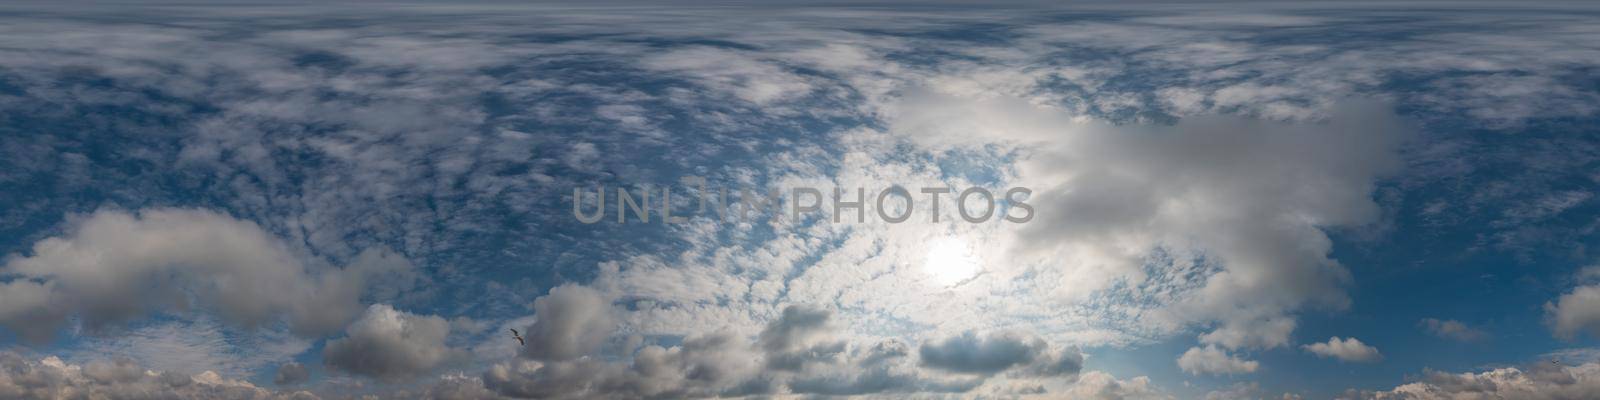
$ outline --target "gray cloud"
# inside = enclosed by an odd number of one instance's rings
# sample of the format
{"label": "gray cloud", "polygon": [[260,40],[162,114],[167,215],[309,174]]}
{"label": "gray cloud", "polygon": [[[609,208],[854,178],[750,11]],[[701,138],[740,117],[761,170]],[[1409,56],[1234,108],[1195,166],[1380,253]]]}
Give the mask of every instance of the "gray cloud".
{"label": "gray cloud", "polygon": [[[498,395],[516,398],[672,398],[788,394],[855,395],[898,393],[963,393],[982,386],[990,375],[1009,369],[1019,378],[1043,378],[1072,383],[1082,367],[1083,356],[1073,347],[1052,354],[1042,340],[1022,334],[996,334],[983,339],[957,337],[936,345],[924,346],[924,353],[948,355],[938,359],[939,368],[922,368],[912,357],[911,347],[897,340],[883,340],[868,346],[855,345],[838,336],[831,311],[809,306],[790,306],[768,323],[753,339],[726,332],[693,334],[674,346],[644,345],[633,352],[629,360],[609,361],[590,352],[559,360],[522,358],[494,365],[478,379],[450,379],[435,391],[442,393],[471,392],[474,381]],[[562,318],[549,321],[576,325],[569,327],[550,327],[564,332],[606,338],[616,333],[616,326],[589,323],[589,318]],[[549,305],[585,303],[567,300],[544,301],[552,297],[588,293],[582,286],[567,286],[559,293],[553,292],[537,301]],[[1006,353],[1012,346],[1020,346],[1029,353],[1023,356],[987,353]],[[946,373],[951,371],[983,371],[981,375]]]}
{"label": "gray cloud", "polygon": [[[1348,270],[1328,256],[1332,244],[1323,228],[1361,226],[1379,220],[1379,207],[1371,198],[1376,180],[1400,170],[1399,145],[1414,135],[1414,129],[1384,104],[1357,102],[1333,108],[1320,124],[1295,124],[1222,116],[1189,117],[1169,126],[1111,126],[1074,120],[1068,112],[1009,98],[967,99],[932,92],[908,95],[894,119],[894,131],[935,150],[984,144],[1011,146],[1024,154],[1017,163],[1017,181],[1036,190],[1030,201],[1042,213],[1019,233],[1024,262],[1073,265],[1073,282],[1053,295],[1067,301],[1080,301],[1122,279],[1138,279],[1153,253],[1204,261],[1194,272],[1204,277],[1196,282],[1143,281],[1142,285],[1182,284],[1193,300],[1168,305],[1155,314],[1171,323],[1220,322],[1201,342],[1231,348],[1272,348],[1286,345],[1295,323],[1289,314],[1308,305],[1342,309],[1350,301],[1342,287],[1351,280]],[[1052,274],[1041,279],[1068,279]]]}
{"label": "gray cloud", "polygon": [[291,362],[282,365],[278,368],[274,376],[273,383],[280,386],[287,385],[294,385],[306,382],[309,378],[309,372],[301,363]]}
{"label": "gray cloud", "polygon": [[1430,334],[1443,338],[1451,339],[1464,342],[1471,342],[1481,340],[1487,337],[1487,333],[1477,329],[1470,327],[1459,321],[1453,320],[1443,320],[1432,318],[1425,318],[1418,321],[1418,325]]}
{"label": "gray cloud", "polygon": [[826,310],[807,306],[792,306],[784,309],[780,317],[765,327],[758,337],[757,343],[765,353],[767,368],[793,371],[803,369],[808,363],[836,363],[848,345],[843,341],[832,338],[832,331],[827,325],[832,313]]}
{"label": "gray cloud", "polygon": [[202,399],[255,400],[315,400],[319,397],[305,391],[276,392],[257,387],[243,380],[228,379],[209,371],[192,375],[148,370],[128,360],[96,360],[82,365],[66,363],[56,357],[48,357],[38,361],[27,359],[14,352],[0,352],[0,397],[21,400],[72,399],[79,398],[102,399]]}
{"label": "gray cloud", "polygon": [[465,356],[465,352],[448,346],[445,342],[450,330],[448,321],[436,316],[418,315],[396,310],[385,304],[375,304],[347,328],[346,337],[328,341],[323,352],[324,363],[333,369],[359,375],[394,380],[413,377]]}
{"label": "gray cloud", "polygon": [[1012,333],[997,334],[980,337],[975,332],[967,332],[957,336],[948,338],[940,342],[923,344],[919,350],[921,364],[928,367],[961,373],[968,373],[988,375],[1033,362],[1046,348],[1045,344],[1038,338]]}
{"label": "gray cloud", "polygon": [[559,361],[516,360],[492,366],[481,378],[485,387],[501,395],[518,398],[581,397],[614,398],[661,398],[708,397],[741,389],[740,384],[755,384],[760,366],[751,356],[749,342],[729,335],[714,334],[688,338],[681,345],[668,348],[652,345],[640,349],[628,363],[608,362],[589,357]]}
{"label": "gray cloud", "polygon": [[612,310],[610,301],[598,292],[590,288],[573,284],[568,284],[551,289],[548,295],[536,299],[533,305],[537,322],[525,329],[527,342],[522,351],[523,355],[532,359],[557,361],[572,359],[589,353],[603,345],[611,332],[616,328],[617,322]]}
{"label": "gray cloud", "polygon": [[[569,123],[582,128],[596,155],[649,147],[652,136],[608,137],[602,131],[644,132],[664,116],[709,131],[746,129],[777,118],[791,124],[791,109],[833,116],[873,116],[883,93],[932,82],[978,94],[1024,96],[1076,116],[1194,115],[1221,112],[1290,120],[1312,116],[1339,97],[1373,91],[1387,73],[1421,77],[1436,71],[1466,71],[1431,84],[1450,91],[1419,90],[1392,94],[1439,110],[1466,109],[1471,117],[1492,120],[1592,114],[1594,94],[1563,76],[1596,63],[1590,17],[1546,15],[1542,24],[1507,24],[1468,15],[1404,14],[1426,30],[1416,40],[1366,41],[1310,46],[1257,42],[1265,25],[1315,31],[1334,18],[1265,14],[1150,15],[1122,23],[1087,21],[1038,22],[1018,27],[1015,41],[991,46],[948,46],[949,37],[925,41],[912,34],[873,37],[837,27],[864,26],[896,33],[961,27],[932,14],[855,12],[755,18],[739,13],[712,21],[668,9],[641,15],[605,15],[616,24],[592,24],[586,11],[505,8],[477,24],[421,25],[441,35],[418,35],[409,17],[355,27],[250,26],[240,14],[205,8],[207,17],[164,23],[15,19],[4,25],[7,82],[30,96],[0,99],[9,115],[61,113],[76,118],[97,106],[138,106],[157,120],[181,120],[176,126],[149,126],[97,112],[85,117],[127,131],[182,135],[181,140],[123,149],[142,165],[172,166],[227,186],[205,186],[232,210],[316,251],[348,259],[373,242],[395,243],[411,255],[446,251],[493,265],[499,252],[521,257],[539,246],[482,249],[439,231],[481,234],[502,223],[506,207],[523,212],[548,196],[539,186],[565,180],[536,157],[552,139],[523,128]],[[1320,226],[1346,226],[1319,212],[1339,209],[1271,195],[1246,207],[1291,202],[1276,215],[1309,216],[1319,221],[1271,226],[1235,221],[1154,221],[1243,228],[1218,235],[1238,241],[1215,244],[1227,274],[1214,276],[1196,318],[1221,322],[1200,341],[1228,349],[1281,347],[1295,327],[1291,313],[1308,293],[1312,303],[1338,308],[1343,268],[1326,259]],[[748,313],[805,296],[856,301],[863,295],[809,281],[756,280],[673,263],[681,275],[664,288],[627,294],[647,298],[675,287],[707,301],[664,298],[665,312],[640,311],[629,328],[646,335],[682,335],[681,324],[700,328],[749,321]],[[121,169],[15,136],[1,142],[0,182],[24,182],[60,167],[62,190],[78,190],[126,179],[128,204],[160,203],[155,176],[116,176]],[[0,322],[35,338],[56,332],[62,313],[110,323],[140,316],[108,300],[99,306],[55,305],[77,285],[17,280],[0,284]],[[630,77],[564,76],[557,71],[519,68],[548,60],[606,66],[604,72],[643,68],[709,91],[671,87],[661,96],[611,82],[640,82]],[[790,246],[786,236],[746,263],[735,267],[784,278],[804,272],[797,259],[852,260],[804,246]],[[309,331],[334,332],[361,311],[360,303],[341,301],[273,311],[267,320],[293,313]],[[1114,227],[1136,226],[1146,217],[1085,193],[1048,193],[1083,211],[1103,210]],[[1594,328],[1581,297],[1563,298],[1551,310],[1552,329],[1569,337]],[[1086,340],[1124,341],[1183,330],[1187,309],[1116,328],[1152,335],[1105,335]],[[1148,242],[1137,228],[1069,232],[1080,243]],[[640,38],[679,40],[715,38],[730,45],[656,51],[637,44]],[[793,352],[799,366],[848,362],[853,346],[839,352]],[[518,115],[502,116],[482,99],[541,100]],[[118,82],[110,89],[61,81],[60,71],[77,71]],[[870,101],[793,105],[804,95],[860,94]],[[0,224],[21,224],[41,206],[4,207]],[[926,309],[869,305],[885,320],[903,320]],[[1082,60],[1057,55],[1082,48],[1113,50],[1123,56]],[[1020,310],[989,308],[993,315],[958,326],[1016,320]],[[1140,87],[1152,76],[1182,76],[1183,88],[1164,82],[1154,94]],[[516,30],[494,22],[531,16],[554,22]],[[197,103],[218,109],[199,122],[179,119]],[[770,113],[711,103],[731,96],[747,104],[771,106]],[[1138,194],[1107,179],[1084,179],[1090,188]],[[982,22],[1017,23],[1015,14],[996,13],[970,17]],[[1204,197],[1170,204],[1234,204],[1235,197]],[[478,301],[488,313],[520,313],[493,304],[516,294]],[[1140,165],[1107,164],[1098,168],[1147,175]],[[1260,291],[1264,307],[1226,295]],[[1043,83],[1068,82],[1084,91],[1051,92]],[[917,50],[930,45],[955,52],[946,59]],[[662,150],[673,155],[712,153],[698,148]],[[148,91],[180,99],[164,103],[139,94]],[[325,160],[326,167],[289,164],[309,158]],[[530,43],[527,37],[560,37],[559,43]],[[514,66],[506,77],[478,73]],[[22,197],[36,204],[55,204],[61,199]],[[545,347],[538,359],[567,357]],[[749,141],[721,140],[718,144],[735,149]],[[477,290],[477,276],[455,283]],[[582,338],[550,341],[586,347]],[[326,8],[284,18],[306,18]],[[591,117],[604,125],[575,124]],[[660,57],[636,58],[644,49]],[[505,176],[470,171],[511,171]],[[639,116],[638,108],[663,111]]]}
{"label": "gray cloud", "polygon": [[[253,223],[206,210],[180,209],[150,209],[132,213],[106,209],[74,219],[67,228],[67,235],[39,240],[27,256],[13,255],[0,269],[0,273],[23,277],[0,286],[0,324],[34,341],[51,338],[67,317],[78,317],[92,331],[160,311],[177,311],[192,307],[215,312],[223,319],[249,328],[284,318],[296,334],[315,335],[332,332],[359,313],[361,297],[371,289],[373,281],[387,282],[386,290],[407,289],[415,278],[413,267],[401,257],[376,249],[363,252],[343,268],[308,266],[287,245]],[[192,298],[197,304],[183,306]]]}
{"label": "gray cloud", "polygon": [[527,347],[523,352],[524,358],[494,365],[481,376],[482,386],[500,395],[518,398],[576,397],[704,397],[735,389],[762,369],[752,342],[727,333],[710,333],[686,338],[677,346],[667,347],[648,345],[638,348],[628,362],[608,362],[591,357],[618,329],[609,301],[593,289],[576,285],[564,285],[535,300],[534,305],[537,322],[527,330]]}
{"label": "gray cloud", "polygon": [[1547,302],[1544,306],[1546,314],[1546,321],[1557,337],[1568,339],[1574,338],[1581,333],[1587,333],[1596,336],[1600,336],[1600,285],[1577,286],[1561,296],[1553,302]]}

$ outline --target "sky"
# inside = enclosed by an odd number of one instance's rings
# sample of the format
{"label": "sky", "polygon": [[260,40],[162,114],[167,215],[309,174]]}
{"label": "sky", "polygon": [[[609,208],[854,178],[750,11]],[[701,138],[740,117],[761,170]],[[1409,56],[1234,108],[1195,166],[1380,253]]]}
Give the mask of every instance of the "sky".
{"label": "sky", "polygon": [[[1600,10],[1583,3],[1412,2],[1229,3],[1225,2],[688,4],[467,2],[0,4],[0,398],[452,399],[901,398],[928,399],[1600,399],[1600,177]],[[743,211],[770,192],[777,203]]]}

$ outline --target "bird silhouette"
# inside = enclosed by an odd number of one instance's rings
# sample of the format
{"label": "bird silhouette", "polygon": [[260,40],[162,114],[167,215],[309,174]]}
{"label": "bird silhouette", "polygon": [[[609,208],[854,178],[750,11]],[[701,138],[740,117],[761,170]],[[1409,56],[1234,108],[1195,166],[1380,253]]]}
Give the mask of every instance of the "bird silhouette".
{"label": "bird silhouette", "polygon": [[524,338],[520,336],[520,334],[517,330],[513,329],[509,329],[513,333],[513,337],[519,342],[519,345],[525,345]]}

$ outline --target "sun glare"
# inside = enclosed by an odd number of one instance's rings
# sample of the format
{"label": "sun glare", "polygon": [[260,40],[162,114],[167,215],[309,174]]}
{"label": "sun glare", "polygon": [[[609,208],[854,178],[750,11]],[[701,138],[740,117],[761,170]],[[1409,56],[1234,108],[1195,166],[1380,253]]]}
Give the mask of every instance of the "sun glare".
{"label": "sun glare", "polygon": [[949,238],[931,243],[926,259],[923,265],[923,271],[930,277],[930,282],[943,287],[953,286],[971,278],[980,272],[979,260],[973,255],[969,245],[965,241],[953,238]]}

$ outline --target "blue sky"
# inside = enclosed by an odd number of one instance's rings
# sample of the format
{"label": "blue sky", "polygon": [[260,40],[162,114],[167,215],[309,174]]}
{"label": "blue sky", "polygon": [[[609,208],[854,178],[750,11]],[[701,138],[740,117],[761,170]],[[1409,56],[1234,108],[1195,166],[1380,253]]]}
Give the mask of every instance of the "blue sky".
{"label": "blue sky", "polygon": [[[149,395],[159,398],[668,398],[757,397],[1208,399],[1600,398],[1600,262],[1590,249],[1599,243],[1600,128],[1600,10],[1581,4],[1413,3],[1197,3],[767,5],[485,4],[376,3],[7,5],[0,8],[0,363],[0,398]],[[940,222],[919,202],[909,222],[828,223],[830,211],[797,220],[780,211],[727,221],[696,214],[683,223],[581,223],[573,214],[575,188],[674,189],[675,210],[694,208],[686,176],[732,190],[935,188],[1031,189],[1030,196],[996,202],[1000,216],[1031,206],[1032,221],[963,222],[945,197]]]}

